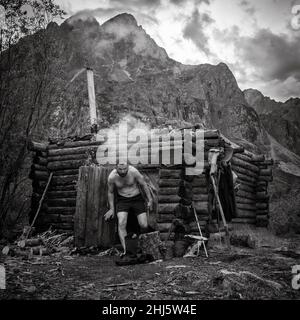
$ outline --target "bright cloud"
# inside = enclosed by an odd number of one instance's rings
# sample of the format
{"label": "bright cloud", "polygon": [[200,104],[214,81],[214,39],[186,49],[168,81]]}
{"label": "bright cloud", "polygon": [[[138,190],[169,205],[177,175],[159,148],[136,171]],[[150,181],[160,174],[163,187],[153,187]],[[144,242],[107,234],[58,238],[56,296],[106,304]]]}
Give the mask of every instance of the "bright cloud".
{"label": "bright cloud", "polygon": [[120,13],[126,12],[133,14],[138,22],[155,41],[160,46],[164,47],[171,58],[185,64],[218,63],[222,61],[228,65],[234,74],[241,89],[252,88],[260,90],[263,94],[282,101],[287,99],[291,96],[300,96],[300,31],[293,30],[290,24],[292,16],[291,10],[293,5],[300,4],[300,0],[159,0],[54,0],[70,15],[86,10],[97,18],[100,24]]}

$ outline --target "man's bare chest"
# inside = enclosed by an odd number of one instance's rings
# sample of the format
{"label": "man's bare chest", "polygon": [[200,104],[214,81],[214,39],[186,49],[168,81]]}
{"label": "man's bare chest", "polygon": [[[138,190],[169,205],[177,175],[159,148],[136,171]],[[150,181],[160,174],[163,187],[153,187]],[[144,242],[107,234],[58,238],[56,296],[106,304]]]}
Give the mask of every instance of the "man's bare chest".
{"label": "man's bare chest", "polygon": [[134,177],[131,177],[130,176],[123,178],[119,177],[115,179],[115,183],[116,187],[120,189],[122,188],[131,187],[135,185],[136,185],[136,181],[135,181]]}

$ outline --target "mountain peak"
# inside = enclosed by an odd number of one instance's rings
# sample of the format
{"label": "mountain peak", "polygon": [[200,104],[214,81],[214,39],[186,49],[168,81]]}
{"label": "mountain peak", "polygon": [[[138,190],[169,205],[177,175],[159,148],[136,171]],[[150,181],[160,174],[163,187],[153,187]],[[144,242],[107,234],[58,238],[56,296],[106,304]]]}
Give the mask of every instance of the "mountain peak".
{"label": "mountain peak", "polygon": [[88,12],[82,11],[83,12],[78,12],[78,13],[72,16],[65,20],[64,24],[65,23],[72,26],[85,25],[87,24],[92,25],[97,25],[99,28],[99,24],[98,22],[94,16]]}
{"label": "mountain peak", "polygon": [[113,23],[116,24],[120,24],[128,26],[132,26],[137,27],[137,22],[135,18],[132,14],[125,13],[121,13],[108,20],[104,23],[103,23],[102,27],[106,27],[105,26]]}

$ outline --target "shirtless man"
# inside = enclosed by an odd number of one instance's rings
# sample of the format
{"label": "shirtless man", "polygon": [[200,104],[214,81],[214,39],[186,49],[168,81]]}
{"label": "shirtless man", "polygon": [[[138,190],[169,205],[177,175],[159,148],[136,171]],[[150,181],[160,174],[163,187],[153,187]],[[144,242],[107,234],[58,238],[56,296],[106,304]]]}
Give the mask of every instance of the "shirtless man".
{"label": "shirtless man", "polygon": [[[150,192],[144,178],[136,168],[126,163],[119,163],[116,167],[110,174],[108,178],[108,199],[110,210],[105,215],[105,221],[113,217],[116,210],[118,221],[118,232],[121,243],[124,250],[124,254],[126,253],[125,238],[127,234],[126,228],[127,224],[128,213],[130,209],[137,217],[138,222],[141,228],[142,232],[147,230],[148,227],[147,216],[144,200],[140,192],[138,184],[144,189],[148,201],[147,206],[151,211],[153,205]],[[117,190],[116,208],[114,208],[114,186]]]}

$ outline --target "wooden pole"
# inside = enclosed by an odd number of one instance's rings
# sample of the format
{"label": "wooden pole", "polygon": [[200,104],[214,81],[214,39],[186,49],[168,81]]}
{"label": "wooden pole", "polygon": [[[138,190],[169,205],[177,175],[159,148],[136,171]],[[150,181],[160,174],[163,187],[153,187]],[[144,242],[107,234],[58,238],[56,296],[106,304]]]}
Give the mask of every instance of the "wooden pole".
{"label": "wooden pole", "polygon": [[91,68],[87,68],[87,73],[88,93],[89,101],[90,113],[91,129],[92,133],[96,133],[97,131],[97,122],[96,103],[95,95],[94,76],[93,71]]}
{"label": "wooden pole", "polygon": [[52,179],[53,175],[53,173],[51,173],[48,180],[47,184],[45,188],[42,196],[39,202],[39,206],[32,222],[25,238],[26,241],[29,236],[32,230],[34,224],[39,213],[42,206],[43,201],[45,197],[47,191],[50,183]]}
{"label": "wooden pole", "polygon": [[221,203],[218,193],[218,192],[215,181],[213,175],[210,175],[211,180],[212,182],[215,195],[219,208],[221,215],[222,220],[223,222],[226,235],[227,245],[229,249],[230,247],[230,239],[228,226],[226,221],[225,217]]}

